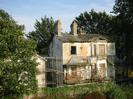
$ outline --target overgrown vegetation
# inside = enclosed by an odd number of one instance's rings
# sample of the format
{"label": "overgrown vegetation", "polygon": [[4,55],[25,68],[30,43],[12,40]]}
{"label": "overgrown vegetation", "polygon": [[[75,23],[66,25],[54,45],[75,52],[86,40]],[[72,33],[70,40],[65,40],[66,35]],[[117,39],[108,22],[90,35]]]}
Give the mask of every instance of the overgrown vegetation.
{"label": "overgrown vegetation", "polygon": [[133,47],[133,43],[130,42],[133,42],[133,34],[132,30],[133,22],[133,1],[131,0],[115,0],[115,5],[113,6],[112,13],[115,15],[110,15],[105,12],[97,12],[93,10],[89,11],[91,12],[86,12],[88,11],[81,13],[78,17],[77,15],[76,19],[78,23],[79,27],[84,27],[84,30],[88,32],[86,33],[91,33],[91,34],[96,33],[103,34],[101,35],[106,35],[112,39],[112,38],[116,45],[116,53],[117,57],[121,60],[121,65],[126,67],[125,69],[126,73],[128,71],[128,67],[132,67],[133,65]]}
{"label": "overgrown vegetation", "polygon": [[35,31],[29,32],[30,33],[26,36],[29,38],[35,41],[37,45],[36,50],[38,53],[39,54],[48,55],[48,51],[49,41],[51,37],[54,32],[54,26],[55,22],[52,17],[48,17],[46,16],[42,18],[40,19],[42,20],[36,20],[34,27],[35,27]]}
{"label": "overgrown vegetation", "polygon": [[124,84],[120,85],[121,88],[124,92],[127,97],[127,99],[133,99],[133,84],[131,83],[122,83]]}
{"label": "overgrown vegetation", "polygon": [[24,31],[23,33],[24,28],[22,25],[18,25],[12,18],[8,13],[3,10],[0,9],[0,98],[3,99],[18,99],[15,97],[23,96],[23,94],[26,94],[35,93],[37,89],[36,86],[36,65],[37,65],[35,60],[33,57],[35,54],[36,53],[35,48],[35,43],[30,40],[26,40],[28,39],[24,38]]}
{"label": "overgrown vegetation", "polygon": [[92,93],[99,94],[103,96],[107,97],[107,99],[127,99],[127,98],[124,91],[120,90],[122,89],[117,85],[113,83],[95,83],[93,84],[79,85],[71,86],[67,86],[55,88],[44,88],[43,91],[45,99],[85,99],[85,96],[88,95]]}
{"label": "overgrown vegetation", "polygon": [[[36,52],[35,49],[35,44],[30,40],[24,38],[24,26],[17,24],[8,13],[0,9],[0,98],[5,99],[14,99],[25,94],[35,93],[37,89],[36,88],[36,81],[35,77],[36,73],[36,64],[34,59],[32,59]],[[111,16],[104,12],[100,12],[98,13],[94,11],[82,13],[79,17],[76,18],[79,23],[79,25],[83,26],[86,31],[90,33],[101,33],[107,35],[112,36],[116,43],[116,52],[118,57],[125,62],[121,65],[132,66],[133,64],[133,42],[133,35],[132,31],[133,21],[133,0],[116,0],[113,10],[116,16]],[[92,93],[95,95],[102,95],[108,97],[108,99],[133,99],[133,85],[129,84],[123,84],[119,86],[115,84],[109,83],[94,83],[96,84],[91,84],[76,86],[67,86],[56,88],[44,88],[43,90],[45,99],[82,99],[87,95]],[[39,21],[37,20],[35,24],[35,30],[29,33],[28,37],[34,40],[37,44],[37,50],[39,54],[43,54],[47,53],[48,49],[48,42],[54,30],[54,19],[45,17]],[[73,43],[73,38],[69,40]]]}

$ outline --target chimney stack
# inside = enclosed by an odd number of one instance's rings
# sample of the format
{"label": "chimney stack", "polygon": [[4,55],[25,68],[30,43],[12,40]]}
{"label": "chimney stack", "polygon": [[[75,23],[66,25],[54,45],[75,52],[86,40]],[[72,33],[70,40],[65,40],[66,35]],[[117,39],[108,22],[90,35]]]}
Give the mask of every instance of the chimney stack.
{"label": "chimney stack", "polygon": [[75,36],[77,36],[77,26],[78,26],[76,21],[74,20],[71,25],[71,34]]}
{"label": "chimney stack", "polygon": [[83,26],[82,25],[79,29],[79,34],[82,35],[86,34],[85,30]]}
{"label": "chimney stack", "polygon": [[57,20],[55,24],[55,31],[56,35],[61,36],[61,21],[59,20]]}

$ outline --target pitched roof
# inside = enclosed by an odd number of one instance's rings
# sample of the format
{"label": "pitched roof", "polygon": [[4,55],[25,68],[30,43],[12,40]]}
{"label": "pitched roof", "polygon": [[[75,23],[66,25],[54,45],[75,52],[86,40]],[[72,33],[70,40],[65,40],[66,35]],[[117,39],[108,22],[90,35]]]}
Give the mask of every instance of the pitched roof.
{"label": "pitched roof", "polygon": [[71,34],[65,33],[63,34],[61,35],[63,36],[57,36],[57,39],[61,40],[63,42],[89,42],[94,41],[94,42],[99,40],[103,41],[101,40],[108,41],[110,40],[105,36],[98,34],[87,34],[75,36]]}

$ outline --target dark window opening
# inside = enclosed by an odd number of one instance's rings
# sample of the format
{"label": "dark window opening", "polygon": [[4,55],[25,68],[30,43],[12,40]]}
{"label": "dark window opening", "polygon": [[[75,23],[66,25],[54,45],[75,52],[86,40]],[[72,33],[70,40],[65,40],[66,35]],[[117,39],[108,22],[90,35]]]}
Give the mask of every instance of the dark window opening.
{"label": "dark window opening", "polygon": [[94,56],[96,56],[96,45],[94,45]]}
{"label": "dark window opening", "polygon": [[76,54],[76,46],[71,46],[71,54]]}

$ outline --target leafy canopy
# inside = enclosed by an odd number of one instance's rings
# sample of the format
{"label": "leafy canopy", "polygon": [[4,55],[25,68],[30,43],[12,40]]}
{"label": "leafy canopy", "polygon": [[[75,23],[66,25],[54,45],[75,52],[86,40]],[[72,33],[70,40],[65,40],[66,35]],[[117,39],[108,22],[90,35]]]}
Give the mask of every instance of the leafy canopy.
{"label": "leafy canopy", "polygon": [[8,13],[1,9],[0,10],[0,97],[5,99],[5,98],[9,97],[13,97],[22,96],[23,94],[27,94],[31,93],[36,92],[36,77],[35,79],[36,71],[36,64],[33,57],[35,54],[35,44],[30,40],[24,38],[24,34],[23,32],[24,26],[20,25],[19,25],[12,19]]}
{"label": "leafy canopy", "polygon": [[133,58],[133,53],[132,55],[133,51],[133,43],[130,42],[133,42],[133,34],[132,30],[133,22],[133,0],[116,0],[115,3],[114,8],[113,6],[113,11],[116,15],[118,20],[119,19],[120,20],[120,24],[121,28],[120,26],[119,30],[121,33],[121,37],[123,42],[123,46],[121,50],[124,50],[125,55],[124,55],[125,57],[126,65],[129,66],[133,65],[133,60],[132,62]]}
{"label": "leafy canopy", "polygon": [[133,0],[116,0],[115,3],[115,4],[113,8],[113,12],[116,14],[118,14],[116,15],[120,17],[118,18],[124,18],[121,20],[125,21],[124,20],[128,22],[129,24],[133,24]]}
{"label": "leafy canopy", "polygon": [[35,27],[35,31],[33,31],[28,34],[28,38],[33,39],[37,44],[37,48],[36,49],[39,54],[46,54],[47,56],[48,52],[48,48],[49,40],[51,36],[54,31],[54,23],[55,23],[52,17],[49,18],[45,16],[43,19],[42,17],[40,21],[36,20]]}
{"label": "leafy canopy", "polygon": [[92,33],[93,35],[93,33],[108,34],[112,31],[112,28],[110,27],[111,23],[111,21],[113,17],[107,14],[105,13],[107,12],[96,12],[93,10],[89,11],[91,12],[86,12],[82,13],[77,17],[76,18],[76,19],[78,23],[79,27],[83,27],[86,32],[87,30],[87,33]]}

